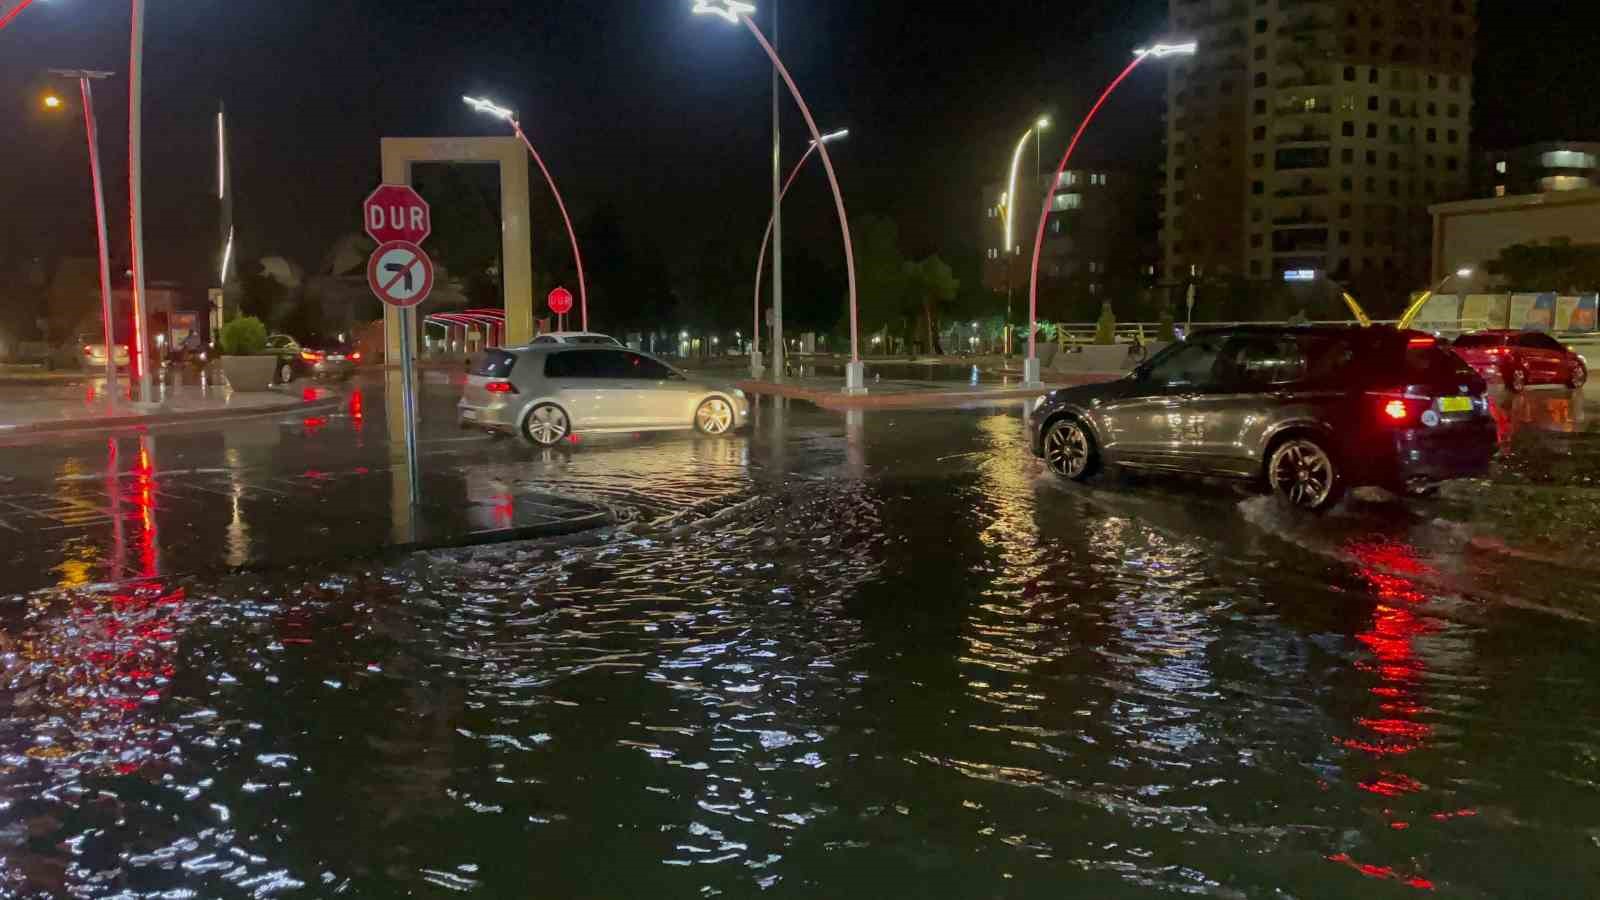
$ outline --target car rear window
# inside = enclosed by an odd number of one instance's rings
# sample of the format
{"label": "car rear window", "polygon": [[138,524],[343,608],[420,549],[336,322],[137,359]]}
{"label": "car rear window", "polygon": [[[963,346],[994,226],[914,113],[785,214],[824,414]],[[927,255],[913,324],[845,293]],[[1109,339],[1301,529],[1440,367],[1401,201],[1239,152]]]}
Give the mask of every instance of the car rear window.
{"label": "car rear window", "polygon": [[613,347],[618,346],[618,342],[609,337],[601,336],[577,336],[567,340],[568,344],[581,345],[596,345]]}
{"label": "car rear window", "polygon": [[516,363],[516,355],[500,350],[492,349],[484,352],[483,356],[471,374],[476,376],[503,379],[509,376]]}
{"label": "car rear window", "polygon": [[1437,380],[1474,380],[1477,374],[1464,360],[1439,343],[1425,344],[1411,344],[1406,347],[1404,358],[1404,368],[1408,376],[1422,381]]}
{"label": "car rear window", "polygon": [[1456,347],[1467,349],[1482,347],[1501,346],[1506,342],[1503,335],[1481,334],[1469,334],[1458,337],[1454,343]]}

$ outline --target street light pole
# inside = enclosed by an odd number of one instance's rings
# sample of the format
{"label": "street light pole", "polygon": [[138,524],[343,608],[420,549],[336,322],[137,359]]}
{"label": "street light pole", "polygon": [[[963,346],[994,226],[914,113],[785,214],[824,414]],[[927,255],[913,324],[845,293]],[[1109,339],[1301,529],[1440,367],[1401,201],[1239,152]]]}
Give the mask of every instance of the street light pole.
{"label": "street light pole", "polygon": [[143,235],[142,183],[142,70],[145,0],[131,0],[129,160],[130,178],[130,224],[133,268],[132,303],[133,322],[130,361],[138,386],[138,399],[147,402],[153,400],[146,306],[146,276]]}
{"label": "street light pole", "polygon": [[840,185],[822,134],[796,83],[765,35],[750,17],[755,10],[754,6],[741,0],[695,0],[694,13],[715,15],[735,24],[743,24],[767,54],[788,88],[818,148],[833,193],[841,231],[846,260],[852,355],[846,370],[845,393],[865,393],[865,368],[860,356],[857,299],[857,282],[853,246],[848,217]]}
{"label": "street light pole", "polygon": [[92,81],[110,78],[114,73],[88,70],[51,70],[54,76],[78,80],[84,115],[97,227],[98,259],[104,341],[106,349],[105,373],[106,379],[105,396],[115,399],[119,394],[116,374],[114,316],[110,275],[108,236],[102,175],[99,154],[98,128],[93,104]]}
{"label": "street light pole", "polygon": [[1471,279],[1476,272],[1471,268],[1465,267],[1446,275],[1433,287],[1429,290],[1424,292],[1405,312],[1397,323],[1396,328],[1403,330],[1409,328],[1412,323],[1422,310],[1429,300],[1442,290],[1454,279]]}
{"label": "street light pole", "polygon": [[1038,275],[1043,243],[1055,185],[1065,171],[1075,149],[1089,125],[1113,93],[1139,67],[1148,59],[1179,55],[1194,55],[1197,51],[1197,44],[1189,42],[1177,44],[1160,44],[1136,50],[1134,59],[1105,89],[1085,117],[1072,138],[1044,195],[1035,238],[1030,278],[1030,314],[1027,358],[1024,365],[1024,383],[1030,387],[1042,386],[1041,370],[1036,348]]}
{"label": "street light pole", "polygon": [[512,128],[516,136],[526,148],[544,176],[556,201],[569,235],[569,240],[574,257],[580,291],[581,325],[584,332],[589,330],[586,279],[578,239],[573,224],[555,180],[542,158],[524,132],[516,115],[509,110],[498,106],[490,101],[463,96],[463,100],[476,111],[483,112],[507,122]]}
{"label": "street light pole", "polygon": [[4,29],[8,25],[35,0],[0,0],[0,29]]}
{"label": "street light pole", "polygon": [[[777,65],[775,61],[771,77],[772,133],[772,176],[773,210],[771,220],[773,255],[773,306],[772,373],[774,381],[783,382],[786,372],[787,348],[784,335],[783,286],[783,236],[781,207],[784,191],[781,185],[780,79]],[[779,38],[779,0],[772,0],[772,41],[775,49]]]}
{"label": "street light pole", "polygon": [[[751,369],[752,377],[759,378],[763,370],[760,352],[759,336],[762,328],[760,299],[761,293],[761,282],[767,250],[773,236],[777,220],[775,216],[770,218],[759,253],[755,282],[754,317],[754,340],[751,359]],[[821,143],[828,143],[848,137],[849,130],[841,130],[823,136],[820,142],[813,141],[791,172],[782,187],[780,200],[785,197],[806,164]]]}

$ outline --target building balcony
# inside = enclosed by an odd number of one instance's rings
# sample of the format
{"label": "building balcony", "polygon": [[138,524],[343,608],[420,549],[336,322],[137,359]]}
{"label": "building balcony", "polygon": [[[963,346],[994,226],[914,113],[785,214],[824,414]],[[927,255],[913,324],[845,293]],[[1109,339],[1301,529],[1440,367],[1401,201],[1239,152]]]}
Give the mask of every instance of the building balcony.
{"label": "building balcony", "polygon": [[1303,184],[1294,187],[1282,188],[1272,193],[1275,198],[1304,198],[1328,196],[1331,192],[1326,186],[1311,184]]}
{"label": "building balcony", "polygon": [[1334,83],[1332,77],[1324,72],[1316,71],[1278,81],[1276,86],[1277,90],[1283,90],[1331,87]]}
{"label": "building balcony", "polygon": [[1322,33],[1332,30],[1333,26],[1312,16],[1307,16],[1279,27],[1278,34],[1285,36],[1297,36]]}
{"label": "building balcony", "polygon": [[1321,131],[1311,128],[1306,128],[1299,131],[1285,134],[1280,134],[1275,137],[1275,142],[1280,145],[1297,144],[1314,144],[1331,143],[1332,139],[1331,132]]}
{"label": "building balcony", "polygon": [[1318,214],[1302,215],[1275,217],[1272,221],[1273,226],[1278,229],[1315,228],[1324,228],[1331,222],[1327,216]]}

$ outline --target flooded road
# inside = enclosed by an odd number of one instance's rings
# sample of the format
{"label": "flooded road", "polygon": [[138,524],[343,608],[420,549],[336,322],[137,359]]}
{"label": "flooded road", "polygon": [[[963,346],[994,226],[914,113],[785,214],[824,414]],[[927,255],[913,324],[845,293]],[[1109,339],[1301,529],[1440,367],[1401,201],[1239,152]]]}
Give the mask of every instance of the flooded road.
{"label": "flooded road", "polygon": [[[1453,497],[1403,506],[1355,503],[1327,518],[1301,518],[1234,485],[1109,476],[1085,488],[1057,483],[1026,453],[1021,409],[836,415],[766,405],[749,433],[718,440],[677,437],[598,439],[549,455],[502,441],[436,445],[433,460],[474,478],[559,486],[636,512],[620,527],[580,537],[277,572],[190,576],[165,562],[107,589],[53,587],[0,602],[0,893],[18,896],[659,896],[994,897],[1194,895],[1228,897],[1464,896],[1577,897],[1600,887],[1600,616],[1586,570],[1483,547]],[[1563,433],[1519,437],[1503,479],[1534,488],[1552,453],[1573,483],[1600,473],[1591,427],[1577,411]]]}

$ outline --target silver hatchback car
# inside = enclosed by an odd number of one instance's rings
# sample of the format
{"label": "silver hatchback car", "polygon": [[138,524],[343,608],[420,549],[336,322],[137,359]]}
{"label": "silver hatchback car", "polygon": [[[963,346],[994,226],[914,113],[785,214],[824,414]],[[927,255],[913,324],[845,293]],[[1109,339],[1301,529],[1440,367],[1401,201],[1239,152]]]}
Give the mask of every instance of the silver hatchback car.
{"label": "silver hatchback car", "polygon": [[460,425],[521,434],[536,445],[553,446],[577,433],[620,432],[696,429],[710,435],[724,434],[747,425],[750,405],[743,391],[695,381],[655,357],[620,347],[543,344],[524,347],[487,350],[468,378],[457,408]]}

